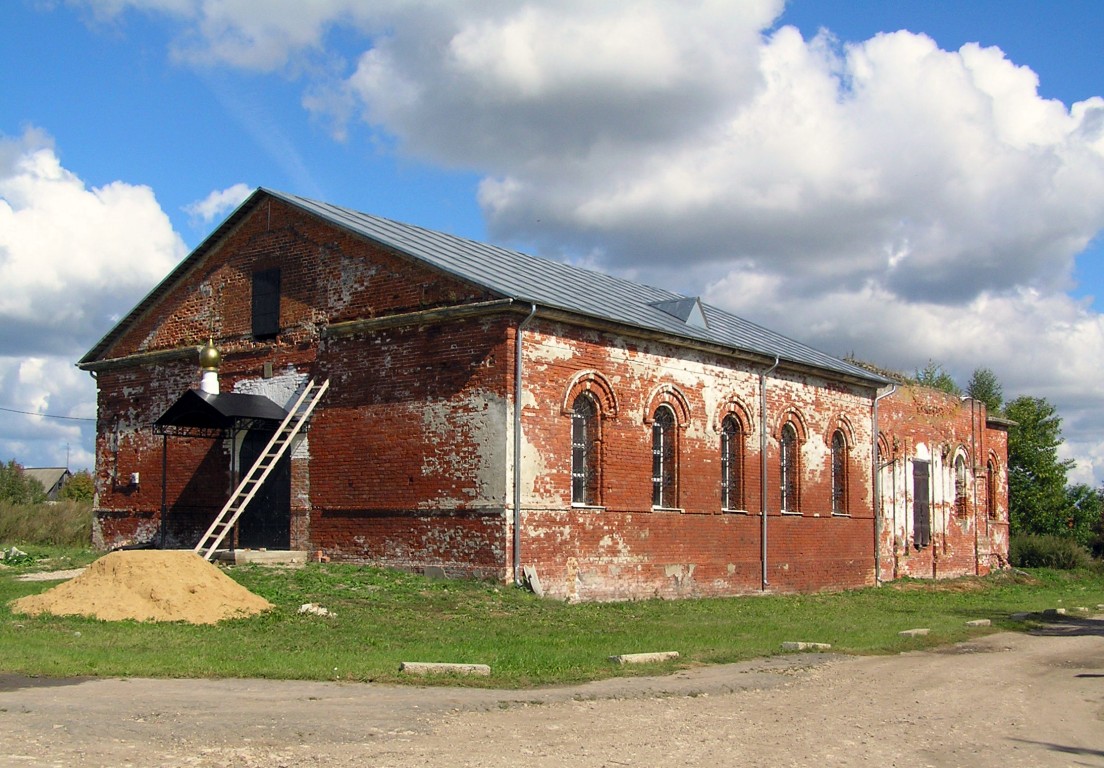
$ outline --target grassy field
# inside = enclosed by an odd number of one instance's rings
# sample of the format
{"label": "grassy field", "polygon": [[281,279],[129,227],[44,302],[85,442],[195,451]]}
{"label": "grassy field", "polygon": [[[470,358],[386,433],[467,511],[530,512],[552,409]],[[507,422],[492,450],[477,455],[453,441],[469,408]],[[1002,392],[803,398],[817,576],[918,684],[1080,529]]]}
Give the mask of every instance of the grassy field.
{"label": "grassy field", "polygon": [[[264,615],[207,626],[167,623],[108,622],[68,617],[13,615],[7,603],[15,598],[47,589],[57,582],[20,582],[14,576],[33,570],[71,568],[96,558],[90,551],[35,547],[35,554],[50,556],[33,564],[0,569],[0,671],[49,676],[255,677],[403,682],[397,670],[402,660],[490,664],[492,677],[436,681],[511,688],[582,681],[624,674],[652,674],[692,665],[722,663],[779,653],[783,640],[830,642],[834,651],[862,654],[891,653],[955,642],[986,632],[1026,627],[1009,619],[1011,613],[1057,607],[1095,607],[1104,602],[1104,577],[1099,572],[1009,571],[988,577],[933,583],[905,581],[882,587],[838,593],[667,601],[655,600],[608,604],[572,604],[540,599],[515,587],[478,582],[436,581],[410,574],[339,564],[312,564],[296,569],[244,566],[227,569],[230,576],[277,607]],[[681,654],[679,661],[648,667],[617,667],[607,660],[613,654],[675,650]],[[299,605],[315,602],[335,613],[328,617],[297,614]],[[899,638],[900,629],[931,628],[927,638]],[[992,628],[967,628],[966,620],[991,618]]]}

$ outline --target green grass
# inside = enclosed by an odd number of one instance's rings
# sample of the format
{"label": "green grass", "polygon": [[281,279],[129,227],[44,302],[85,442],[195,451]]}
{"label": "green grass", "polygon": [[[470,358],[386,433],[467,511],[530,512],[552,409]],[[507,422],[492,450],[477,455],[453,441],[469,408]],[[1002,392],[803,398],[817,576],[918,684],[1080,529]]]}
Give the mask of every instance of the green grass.
{"label": "green grass", "polygon": [[[313,564],[297,569],[243,566],[227,569],[230,576],[277,606],[264,615],[207,626],[167,623],[109,622],[70,617],[12,615],[7,603],[14,598],[48,589],[55,582],[21,582],[14,575],[35,569],[72,567],[95,558],[93,552],[31,549],[52,559],[29,566],[0,569],[0,671],[49,676],[253,677],[401,682],[397,669],[402,660],[490,664],[492,677],[463,679],[463,685],[518,687],[575,682],[613,676],[662,672],[693,665],[729,662],[778,653],[783,640],[830,642],[834,651],[862,654],[890,653],[951,643],[996,630],[1022,628],[1008,619],[1012,612],[1104,604],[1104,576],[1095,571],[1006,572],[985,578],[933,583],[906,581],[884,587],[836,593],[669,601],[654,600],[608,604],[572,604],[537,598],[514,587],[477,582],[429,580],[421,576],[341,564]],[[613,654],[673,650],[681,654],[679,661],[644,667],[617,667],[607,660]],[[336,614],[330,618],[297,614],[298,607],[308,601],[320,604]],[[905,640],[899,630],[930,627],[930,636]],[[966,620],[991,618],[992,629],[967,628]]]}

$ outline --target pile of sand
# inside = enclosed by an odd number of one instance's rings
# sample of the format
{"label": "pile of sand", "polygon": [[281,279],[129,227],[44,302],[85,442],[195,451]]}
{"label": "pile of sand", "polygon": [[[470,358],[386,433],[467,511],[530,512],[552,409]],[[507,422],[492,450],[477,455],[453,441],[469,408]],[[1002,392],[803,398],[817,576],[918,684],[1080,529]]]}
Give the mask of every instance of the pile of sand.
{"label": "pile of sand", "polygon": [[226,618],[248,616],[270,609],[272,604],[244,588],[194,552],[186,551],[131,550],[113,552],[96,561],[78,576],[43,593],[14,600],[9,604],[14,612],[30,614],[83,615],[110,621],[130,619],[141,621],[181,621],[197,624],[213,624]]}

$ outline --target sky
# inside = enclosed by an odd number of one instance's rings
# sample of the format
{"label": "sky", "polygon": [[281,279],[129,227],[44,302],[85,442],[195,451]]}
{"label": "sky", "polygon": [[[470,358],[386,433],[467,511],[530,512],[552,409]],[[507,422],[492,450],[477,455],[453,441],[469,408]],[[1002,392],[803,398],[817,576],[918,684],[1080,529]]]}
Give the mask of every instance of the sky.
{"label": "sky", "polygon": [[1104,484],[1104,100],[1104,5],[1094,0],[790,0],[558,0],[7,0],[1,4],[0,106],[0,458],[31,466],[92,467],[96,382],[73,364],[255,188],[262,186],[594,268],[701,298],[834,355],[856,357],[905,374],[938,363],[963,386],[978,367],[994,371],[1006,397],[1043,396],[1059,410],[1072,482]]}

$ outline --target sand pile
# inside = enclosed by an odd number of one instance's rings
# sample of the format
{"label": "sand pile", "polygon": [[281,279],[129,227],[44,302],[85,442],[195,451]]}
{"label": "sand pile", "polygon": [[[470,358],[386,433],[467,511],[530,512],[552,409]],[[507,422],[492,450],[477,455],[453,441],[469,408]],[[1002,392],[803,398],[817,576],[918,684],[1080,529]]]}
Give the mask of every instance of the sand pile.
{"label": "sand pile", "polygon": [[273,607],[268,601],[250,592],[221,572],[218,568],[191,551],[130,550],[113,552],[94,562],[84,573],[43,593],[14,600],[10,604],[13,611],[28,614],[83,615],[111,621],[129,619],[141,621],[182,621],[197,624],[212,624],[227,618],[252,615]]}

